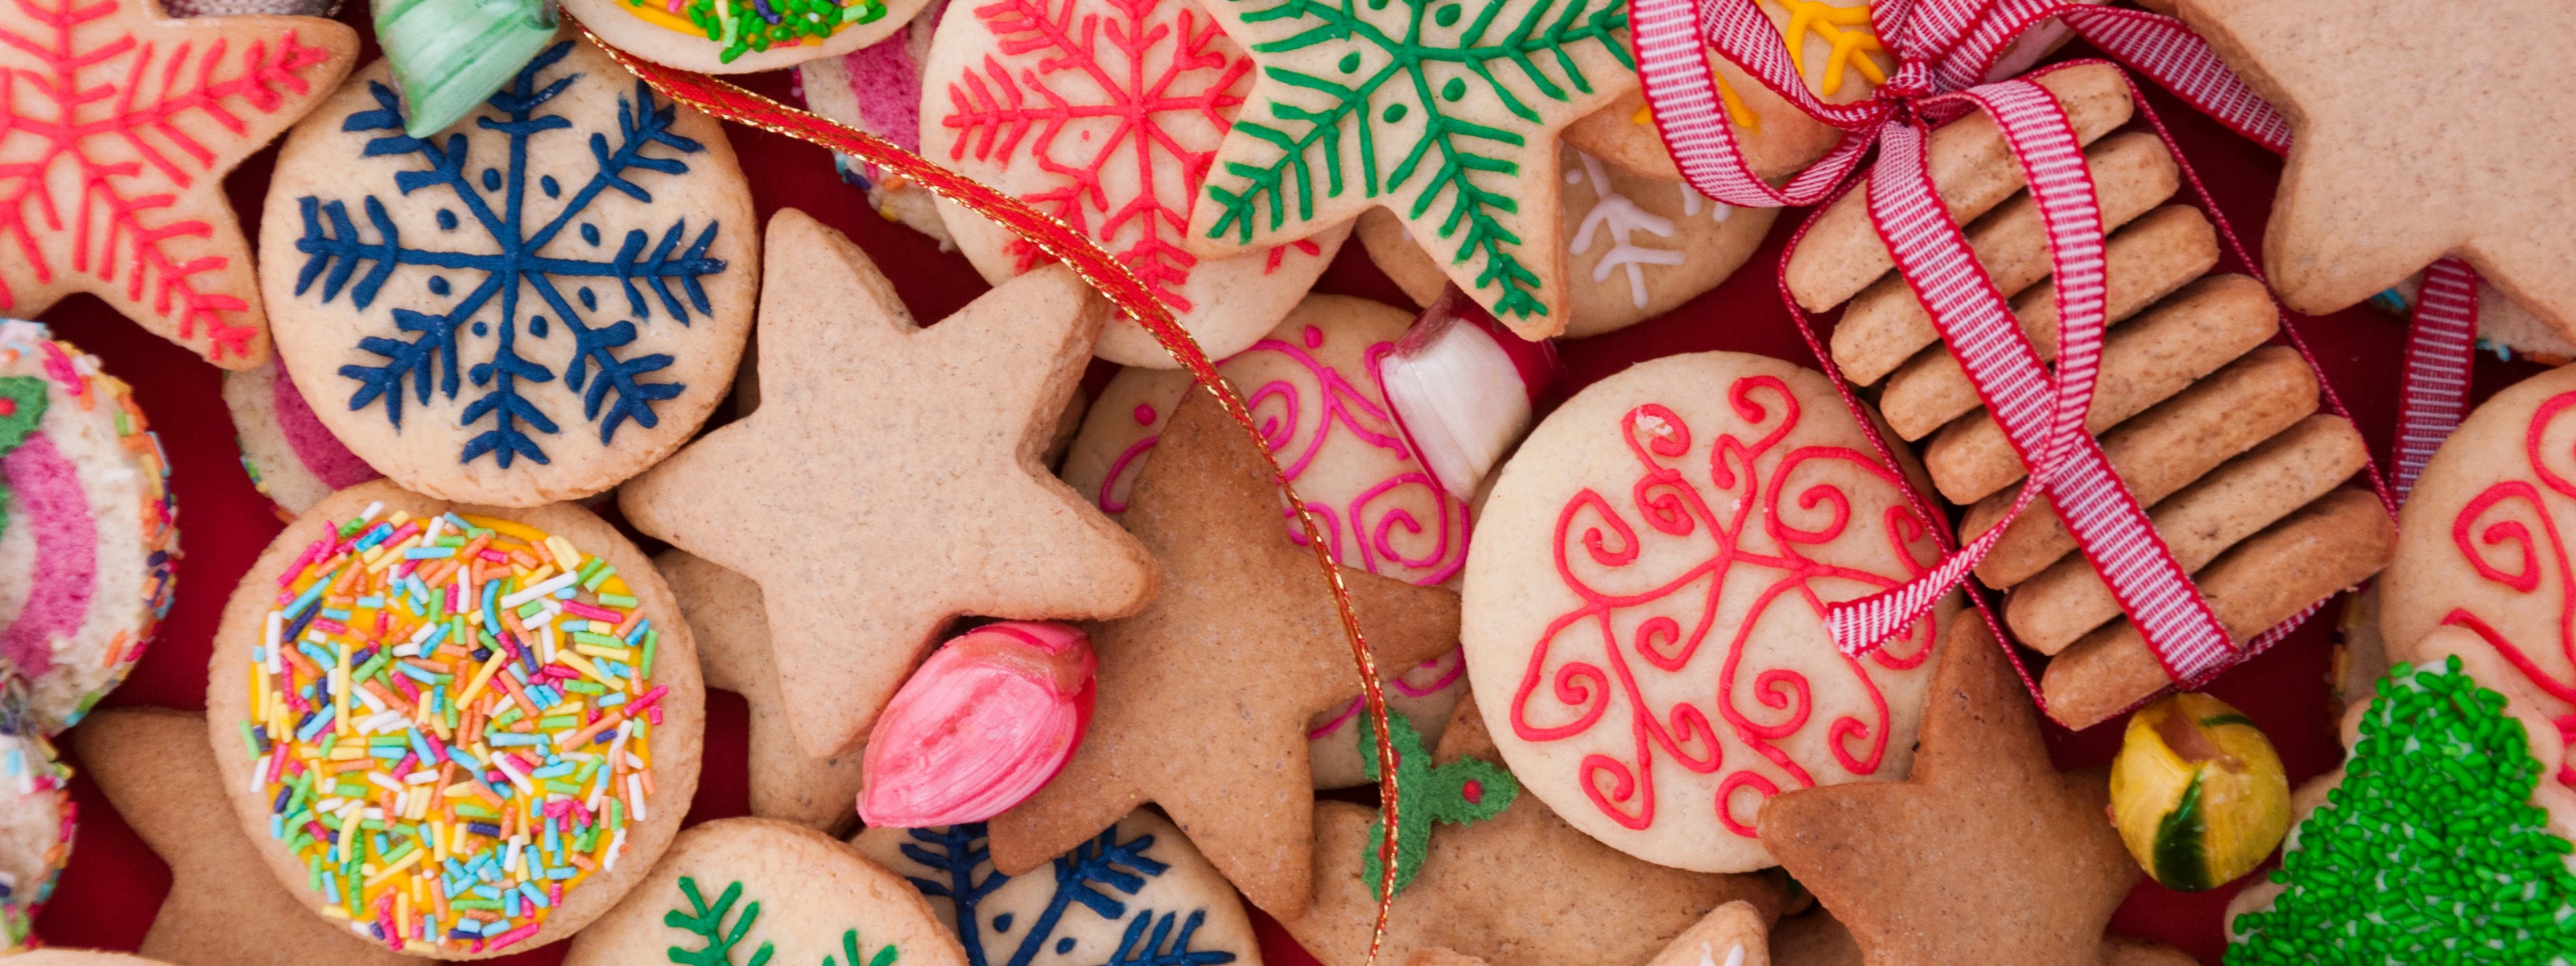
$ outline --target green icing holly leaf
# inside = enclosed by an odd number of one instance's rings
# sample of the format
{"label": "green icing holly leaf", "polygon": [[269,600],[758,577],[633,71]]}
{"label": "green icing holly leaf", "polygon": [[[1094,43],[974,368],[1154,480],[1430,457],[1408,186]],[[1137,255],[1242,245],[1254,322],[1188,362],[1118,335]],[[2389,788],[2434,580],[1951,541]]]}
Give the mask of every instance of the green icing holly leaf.
{"label": "green icing holly leaf", "polygon": [[[38,427],[49,403],[45,380],[34,376],[0,376],[0,457],[14,451]],[[0,478],[0,533],[5,533],[8,520],[7,512],[11,496],[4,478]]]}
{"label": "green icing holly leaf", "polygon": [[1476,296],[1505,319],[1544,316],[1563,299],[1543,288],[1561,283],[1545,254],[1556,239],[1526,237],[1520,199],[1530,178],[1553,177],[1558,130],[1625,88],[1635,68],[1621,33],[1627,24],[1626,0],[1230,0],[1215,11],[1262,65],[1261,78],[1219,152],[1218,167],[1206,183],[1209,214],[1198,219],[1207,237],[1251,244],[1254,231],[1280,229],[1291,216],[1326,227],[1359,214],[1347,201],[1384,198],[1426,248],[1458,265],[1476,265]]}
{"label": "green icing holly leaf", "polygon": [[2576,963],[2576,878],[2565,862],[2574,845],[2546,829],[2547,814],[2529,802],[2541,768],[2529,753],[2524,725],[2505,712],[2505,696],[2479,686],[2456,658],[2429,670],[2400,663],[2383,682],[2364,717],[2342,781],[2321,806],[2293,830],[2292,847],[2270,880],[2288,886],[2268,909],[2242,915],[2226,961],[2237,966],[2256,964]]}
{"label": "green icing holly leaf", "polygon": [[[759,901],[747,903],[729,928],[724,921],[744,892],[741,882],[731,883],[712,904],[706,902],[693,877],[683,875],[678,883],[691,909],[665,911],[664,924],[687,931],[705,941],[700,948],[669,947],[666,953],[669,961],[687,966],[737,966],[732,962],[733,950],[742,943],[761,914]],[[820,966],[895,966],[899,956],[897,948],[890,944],[880,948],[872,957],[862,960],[859,931],[851,928],[841,936],[842,956],[824,955]],[[763,941],[743,966],[765,966],[775,953],[774,944]]]}
{"label": "green icing holly leaf", "polygon": [[[1521,791],[1511,773],[1499,765],[1470,756],[1445,765],[1435,765],[1419,731],[1402,714],[1388,714],[1390,743],[1396,758],[1399,798],[1395,891],[1400,894],[1420,871],[1434,823],[1465,824],[1489,820],[1504,811]],[[1374,897],[1383,877],[1378,847],[1384,836],[1383,818],[1372,824],[1364,848],[1364,876]],[[1375,750],[1376,730],[1368,715],[1360,715],[1359,746],[1367,777],[1375,782],[1380,776]]]}

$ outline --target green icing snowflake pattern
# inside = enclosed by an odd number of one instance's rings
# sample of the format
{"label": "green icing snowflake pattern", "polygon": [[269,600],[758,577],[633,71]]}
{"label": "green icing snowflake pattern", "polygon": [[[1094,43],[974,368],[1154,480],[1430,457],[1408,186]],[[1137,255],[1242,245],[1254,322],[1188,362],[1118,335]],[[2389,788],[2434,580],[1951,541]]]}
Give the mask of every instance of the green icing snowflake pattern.
{"label": "green icing snowflake pattern", "polygon": [[[1329,103],[1320,109],[1275,99],[1247,106],[1232,130],[1283,152],[1267,165],[1227,161],[1205,189],[1217,212],[1207,236],[1248,243],[1261,218],[1270,230],[1284,226],[1292,206],[1299,221],[1315,219],[1320,166],[1322,197],[1339,198],[1353,188],[1345,157],[1346,138],[1357,151],[1357,190],[1369,198],[1390,197],[1390,205],[1410,223],[1433,219],[1456,264],[1481,261],[1477,289],[1499,289],[1490,306],[1500,317],[1546,316],[1541,277],[1520,255],[1527,241],[1515,230],[1522,155],[1533,143],[1552,152],[1554,133],[1536,105],[1541,98],[1563,103],[1617,78],[1587,77],[1575,54],[1586,45],[1597,45],[1629,73],[1635,66],[1620,32],[1627,26],[1626,0],[1228,0],[1230,4],[1266,6],[1239,14],[1246,27],[1276,23],[1296,31],[1287,37],[1248,45],[1255,55],[1300,52],[1299,61],[1331,59],[1329,77],[1264,61],[1263,77],[1277,85],[1317,93]],[[1497,123],[1453,112],[1471,95],[1500,102],[1507,116]]]}
{"label": "green icing snowflake pattern", "polygon": [[2270,908],[2240,916],[2226,963],[2337,966],[2392,963],[2576,963],[2576,877],[2564,859],[2575,847],[2546,828],[2547,815],[2529,800],[2541,775],[2522,723],[2505,712],[2505,696],[2477,685],[2453,656],[2442,665],[2398,665],[2380,682],[2341,780],[2321,806],[2296,827],[2282,866],[2270,879],[2287,887]]}
{"label": "green icing snowflake pattern", "polygon": [[[732,910],[744,893],[740,881],[729,884],[713,903],[707,902],[693,877],[682,875],[677,882],[691,909],[665,911],[664,925],[688,932],[704,943],[696,949],[673,946],[665,954],[670,961],[685,966],[767,966],[775,953],[773,943],[762,942],[744,962],[735,963],[734,950],[744,942],[761,915],[761,903],[755,900],[744,905],[737,917]],[[895,966],[899,953],[892,944],[880,948],[872,958],[862,961],[858,930],[849,928],[841,937],[842,954],[838,957],[826,954],[820,966]],[[725,920],[731,915],[734,921],[729,927]]]}

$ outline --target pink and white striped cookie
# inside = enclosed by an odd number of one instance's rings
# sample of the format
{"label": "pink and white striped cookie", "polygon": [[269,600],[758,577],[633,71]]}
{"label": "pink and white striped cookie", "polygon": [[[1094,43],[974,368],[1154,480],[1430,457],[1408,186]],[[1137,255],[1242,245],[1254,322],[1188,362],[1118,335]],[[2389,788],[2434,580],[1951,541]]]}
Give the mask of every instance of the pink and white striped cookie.
{"label": "pink and white striped cookie", "polygon": [[324,426],[286,371],[274,361],[254,369],[226,372],[222,392],[234,422],[243,465],[258,490],[274,502],[289,521],[336,490],[381,477],[381,473],[353,453]]}
{"label": "pink and white striped cookie", "polygon": [[169,607],[178,546],[173,497],[168,488],[166,461],[125,383],[100,371],[99,362],[32,321],[0,320],[0,477],[5,491],[5,519],[0,519],[0,663],[27,680],[30,728],[49,735],[72,725],[128,672]]}

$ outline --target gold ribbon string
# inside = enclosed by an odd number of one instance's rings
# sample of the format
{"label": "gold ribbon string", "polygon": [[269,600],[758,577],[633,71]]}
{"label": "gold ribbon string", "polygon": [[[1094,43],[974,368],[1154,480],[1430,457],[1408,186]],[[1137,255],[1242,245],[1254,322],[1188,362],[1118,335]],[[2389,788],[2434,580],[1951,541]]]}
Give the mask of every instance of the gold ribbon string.
{"label": "gold ribbon string", "polygon": [[910,179],[937,195],[1006,227],[1070,269],[1148,331],[1249,436],[1269,468],[1274,485],[1294,509],[1307,543],[1328,583],[1362,683],[1367,711],[1374,726],[1383,834],[1378,845],[1381,867],[1380,896],[1366,963],[1375,964],[1391,913],[1398,861],[1399,787],[1382,681],[1356,615],[1351,597],[1320,519],[1292,487],[1238,389],[1218,372],[1201,347],[1134,273],[1087,237],[1011,196],[935,164],[876,135],[771,100],[720,79],[644,60],[609,44],[576,20],[585,38],[662,95],[710,116],[844,152]]}

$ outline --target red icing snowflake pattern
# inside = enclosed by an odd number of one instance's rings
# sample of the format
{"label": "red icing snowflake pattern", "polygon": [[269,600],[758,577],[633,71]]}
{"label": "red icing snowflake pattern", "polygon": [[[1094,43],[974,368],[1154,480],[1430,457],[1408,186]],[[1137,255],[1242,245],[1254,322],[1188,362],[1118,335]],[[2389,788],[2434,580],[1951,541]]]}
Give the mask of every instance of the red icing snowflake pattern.
{"label": "red icing snowflake pattern", "polygon": [[[1807,788],[1821,766],[1862,777],[1880,769],[1890,739],[1890,710],[1870,666],[1898,672],[1917,668],[1929,654],[1934,630],[1929,617],[1865,659],[1840,658],[1867,698],[1866,714],[1834,712],[1826,728],[1832,762],[1801,762],[1780,745],[1807,728],[1818,710],[1807,676],[1796,669],[1747,667],[1753,630],[1770,607],[1786,597],[1821,618],[1826,602],[1900,584],[1923,571],[1917,559],[1934,555],[1930,526],[1894,494],[1902,484],[1895,473],[1860,451],[1836,446],[1781,446],[1801,421],[1800,401],[1777,376],[1736,379],[1726,399],[1748,429],[1767,433],[1750,442],[1722,433],[1710,448],[1704,480],[1694,480],[1673,462],[1693,451],[1692,428],[1671,408],[1648,402],[1623,415],[1620,431],[1640,470],[1627,495],[1644,535],[1609,497],[1587,486],[1563,505],[1552,539],[1558,576],[1583,604],[1549,622],[1536,643],[1508,714],[1517,737],[1540,744],[1583,736],[1623,705],[1634,751],[1626,757],[1592,753],[1580,763],[1580,785],[1601,813],[1629,829],[1649,829],[1657,821],[1656,758],[1661,753],[1693,774],[1721,775],[1713,801],[1701,802],[1733,833],[1750,838],[1759,804],[1782,789],[1759,764]],[[1891,493],[1874,535],[1853,518],[1854,496],[1832,482],[1792,487],[1802,468],[1830,464],[1861,470]],[[1709,670],[1692,662],[1715,633],[1726,654],[1703,698],[1652,708],[1640,674],[1706,680]],[[1879,573],[1817,559],[1847,533],[1859,541],[1885,540],[1903,572]],[[1670,574],[1630,571],[1647,548],[1640,540],[1689,541],[1688,566]],[[1760,582],[1748,607],[1721,628],[1721,600],[1746,582]],[[1719,730],[1760,759],[1729,761]],[[1760,798],[1738,803],[1735,794],[1748,788]]]}
{"label": "red icing snowflake pattern", "polygon": [[[2524,435],[2525,458],[2534,480],[2507,479],[2491,484],[2466,503],[2452,522],[2452,538],[2458,551],[2479,577],[2520,594],[2552,593],[2557,601],[2555,649],[2561,664],[2576,669],[2576,572],[2571,572],[2567,545],[2541,489],[2576,501],[2576,482],[2548,467],[2543,442],[2553,419],[2576,407],[2576,392],[2554,395],[2536,408]],[[2466,607],[2452,609],[2441,622],[2475,632],[2541,691],[2565,705],[2576,705],[2576,681],[2562,680],[2506,635]],[[2562,737],[2576,748],[2576,715],[2564,715],[2556,721]],[[2557,779],[2563,784],[2576,788],[2576,764],[2563,765]]]}
{"label": "red icing snowflake pattern", "polygon": [[[250,305],[216,281],[235,269],[223,248],[216,225],[179,210],[179,193],[259,148],[245,115],[299,114],[330,80],[331,51],[298,43],[295,32],[257,23],[167,25],[154,20],[144,4],[120,0],[0,0],[0,169],[0,260],[19,263],[0,275],[0,311],[25,310],[7,281],[14,276],[40,287],[28,297],[44,299],[60,274],[75,273],[93,278],[99,290],[159,315],[164,333],[185,344],[203,338],[207,357],[248,356],[259,328],[241,317]],[[226,143],[208,143],[217,129],[233,137]],[[247,249],[228,225],[234,247]]]}
{"label": "red icing snowflake pattern", "polygon": [[[1198,262],[1181,246],[1190,208],[1249,85],[1250,62],[1190,0],[1004,0],[974,9],[975,18],[998,40],[998,55],[988,55],[947,90],[954,109],[941,123],[962,133],[949,154],[1009,166],[1025,139],[1030,161],[1063,180],[1057,187],[1022,195],[1022,200],[1109,246],[1166,304],[1186,313],[1192,304],[1178,292]],[[1010,246],[1018,271],[1028,271],[1043,255],[1023,240]],[[1183,183],[1167,186],[1158,159],[1177,161]],[[1088,95],[1066,95],[1061,88],[1095,88],[1102,103],[1081,103]],[[1195,118],[1204,130],[1176,129],[1176,122]],[[1118,183],[1130,171],[1135,185]]]}

